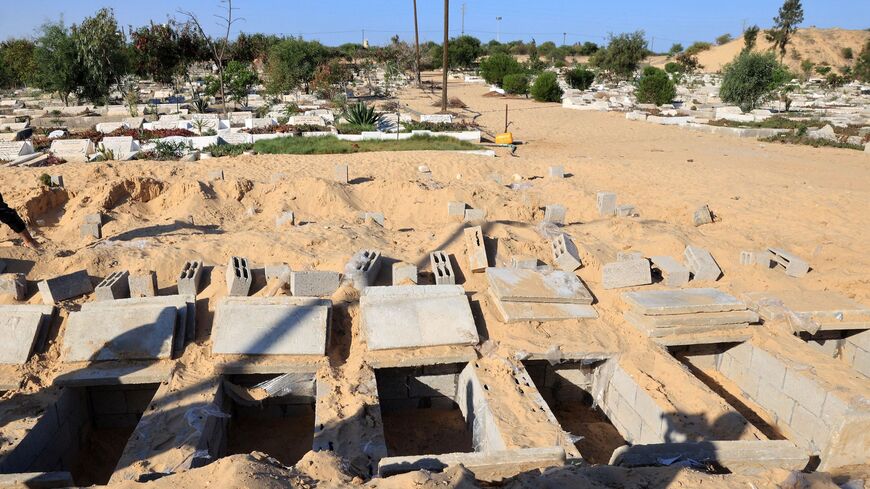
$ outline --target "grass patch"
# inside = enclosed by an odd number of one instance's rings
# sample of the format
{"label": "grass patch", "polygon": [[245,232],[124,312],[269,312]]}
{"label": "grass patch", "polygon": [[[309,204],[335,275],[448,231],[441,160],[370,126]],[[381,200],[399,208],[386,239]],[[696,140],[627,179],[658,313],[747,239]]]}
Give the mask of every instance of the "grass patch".
{"label": "grass patch", "polygon": [[239,156],[245,151],[251,150],[253,148],[253,144],[249,143],[245,143],[241,144],[234,144],[236,145],[224,144],[219,145],[217,144],[210,145],[203,149],[203,152],[211,153],[212,157],[235,156]]}
{"label": "grass patch", "polygon": [[827,124],[819,119],[803,120],[794,120],[779,116],[774,116],[761,121],[745,122],[741,122],[721,119],[710,121],[709,124],[712,125],[726,127],[749,128],[793,129],[794,130],[799,130],[803,128],[816,127],[822,127]]}
{"label": "grass patch", "polygon": [[841,148],[864,151],[864,146],[836,141],[832,141],[825,139],[815,139],[802,135],[794,133],[785,133],[761,139],[761,141],[782,143],[787,144],[794,144],[807,145],[815,147],[830,147]]}
{"label": "grass patch", "polygon": [[377,129],[374,124],[359,124],[345,123],[340,123],[335,125],[340,134],[347,134],[358,135],[363,132],[376,131]]}
{"label": "grass patch", "polygon": [[339,154],[382,151],[457,150],[473,150],[480,148],[476,145],[469,142],[446,137],[414,136],[408,139],[398,140],[372,140],[355,142],[340,140],[334,136],[322,136],[318,137],[287,137],[257,141],[254,145],[254,150],[259,153],[266,154]]}

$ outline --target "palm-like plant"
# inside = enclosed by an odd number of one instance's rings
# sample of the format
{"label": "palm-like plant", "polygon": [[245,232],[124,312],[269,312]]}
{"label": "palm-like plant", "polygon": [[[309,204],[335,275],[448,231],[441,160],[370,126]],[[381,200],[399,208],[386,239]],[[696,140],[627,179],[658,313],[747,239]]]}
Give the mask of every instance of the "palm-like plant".
{"label": "palm-like plant", "polygon": [[344,116],[348,123],[356,125],[376,125],[381,117],[376,113],[373,107],[369,107],[364,103],[361,102],[350,106],[345,111]]}
{"label": "palm-like plant", "polygon": [[202,98],[198,97],[192,101],[193,109],[198,113],[206,113],[209,107],[208,101]]}

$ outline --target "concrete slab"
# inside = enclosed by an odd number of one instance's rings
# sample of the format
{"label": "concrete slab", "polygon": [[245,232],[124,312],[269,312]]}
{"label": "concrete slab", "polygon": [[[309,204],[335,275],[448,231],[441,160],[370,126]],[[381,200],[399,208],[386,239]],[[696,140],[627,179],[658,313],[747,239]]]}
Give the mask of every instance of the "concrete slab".
{"label": "concrete slab", "polygon": [[623,301],[638,314],[649,315],[689,314],[704,312],[714,312],[737,311],[746,309],[746,304],[731,295],[712,288],[697,288],[699,289],[645,291],[627,292],[622,294]]}
{"label": "concrete slab", "polygon": [[0,306],[0,337],[4,338],[0,344],[0,364],[20,365],[26,363],[31,354],[38,343],[42,333],[54,312],[54,306],[38,305],[13,305],[11,306]]}
{"label": "concrete slab", "polygon": [[686,334],[703,333],[733,329],[741,329],[749,326],[748,322],[740,323],[716,324],[698,325],[694,324],[676,325],[666,327],[658,326],[650,323],[649,320],[652,316],[642,316],[637,314],[632,311],[626,311],[624,314],[625,319],[643,333],[649,337],[654,338]]}
{"label": "concrete slab", "polygon": [[[101,308],[106,308],[111,310],[115,308],[142,306],[151,306],[155,305],[176,307],[177,313],[177,329],[183,332],[175,338],[176,342],[182,341],[185,337],[190,340],[194,339],[196,323],[195,296],[182,294],[177,295],[148,297],[121,299],[109,302],[90,302],[82,304],[82,310],[89,310]],[[180,346],[178,342],[175,346]]]}
{"label": "concrete slab", "polygon": [[608,263],[602,267],[602,287],[606,290],[652,284],[650,261],[644,258],[632,259]]}
{"label": "concrete slab", "polygon": [[540,302],[557,303],[592,304],[593,298],[590,292],[581,279],[572,273],[559,270],[541,270],[510,268],[486,268],[486,274],[488,282],[495,296],[505,302]]}
{"label": "concrete slab", "polygon": [[[740,311],[713,312],[705,313],[681,314],[649,316],[642,316],[645,322],[650,325],[659,328],[665,328],[677,326],[706,326],[725,325],[741,323],[755,323],[759,321],[759,315],[753,311],[747,310]],[[633,311],[628,311],[627,314],[629,313],[641,316]]]}
{"label": "concrete slab", "polygon": [[215,315],[212,352],[218,354],[259,355],[324,355],[326,350],[327,332],[332,301],[310,298],[288,297],[274,297],[272,298],[225,298],[218,303]]}
{"label": "concrete slab", "polygon": [[369,350],[380,350],[398,348],[413,348],[444,345],[473,345],[478,343],[479,339],[469,303],[463,287],[455,285],[423,285],[414,287],[405,287],[397,286],[368,288],[363,291],[360,301],[362,328],[366,338]]}
{"label": "concrete slab", "polygon": [[865,306],[834,291],[817,290],[813,291],[794,290],[785,291],[748,292],[743,295],[749,307],[757,312],[766,320],[771,321],[784,319],[788,310],[797,314],[806,316],[811,320],[821,325],[821,330],[854,329],[870,329],[870,307]]}
{"label": "concrete slab", "polygon": [[510,302],[501,300],[494,296],[493,289],[489,289],[489,298],[502,322],[509,323],[528,321],[553,321],[577,319],[596,319],[598,315],[593,306],[584,304],[570,303],[519,302]]}
{"label": "concrete slab", "polygon": [[159,305],[142,305],[144,306],[88,309],[70,313],[63,341],[63,358],[65,362],[101,361],[108,360],[166,359],[171,356],[177,320],[177,309],[171,306]]}
{"label": "concrete slab", "polygon": [[89,293],[93,291],[93,286],[86,270],[80,270],[75,272],[45,280],[39,282],[38,287],[44,303],[50,305],[60,301],[80,296]]}
{"label": "concrete slab", "polygon": [[741,329],[729,329],[724,331],[720,330],[701,332],[694,332],[686,334],[671,334],[667,336],[649,338],[658,345],[666,346],[709,345],[727,343],[741,343],[750,339],[753,334],[753,326],[748,326]]}
{"label": "concrete slab", "polygon": [[661,461],[677,458],[702,462],[713,462],[733,470],[744,469],[748,467],[780,468],[792,471],[804,469],[809,462],[810,453],[787,440],[737,440],[735,441],[711,441],[636,445],[619,447],[613,453],[609,464],[630,467],[661,465]]}
{"label": "concrete slab", "polygon": [[172,373],[174,365],[169,362],[113,362],[109,364],[92,364],[85,368],[79,368],[79,366],[70,366],[68,371],[57,376],[53,381],[54,385],[75,387],[84,386],[130,385],[153,384],[167,382]]}
{"label": "concrete slab", "polygon": [[44,489],[65,488],[75,486],[71,473],[64,471],[58,471],[56,472],[36,472],[12,474],[0,474],[0,488],[17,489],[21,489],[25,488],[32,489]]}
{"label": "concrete slab", "polygon": [[565,464],[565,451],[559,447],[547,447],[545,448],[522,448],[511,450],[465,453],[456,453],[400,457],[386,457],[381,459],[378,465],[378,476],[385,477],[420,470],[426,470],[432,472],[441,472],[448,467],[460,464],[473,473],[476,480],[489,481],[498,481],[525,472],[555,466],[561,466]]}

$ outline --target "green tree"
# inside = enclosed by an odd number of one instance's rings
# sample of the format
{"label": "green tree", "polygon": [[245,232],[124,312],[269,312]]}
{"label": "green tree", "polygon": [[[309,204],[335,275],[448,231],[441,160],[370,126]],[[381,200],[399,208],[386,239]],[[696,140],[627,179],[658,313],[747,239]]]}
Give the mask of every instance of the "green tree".
{"label": "green tree", "polygon": [[671,47],[668,52],[668,56],[673,56],[683,51],[684,49],[683,45],[680,43],[673,43]]}
{"label": "green tree", "polygon": [[493,84],[501,86],[506,75],[518,73],[522,73],[524,69],[514,57],[508,54],[497,53],[488,57],[481,61],[480,66],[481,75],[487,83]]}
{"label": "green tree", "polygon": [[247,105],[248,96],[251,90],[259,81],[257,75],[243,62],[233,60],[229,62],[223,72],[225,89],[230,99],[237,103],[243,102]]}
{"label": "green tree", "polygon": [[802,78],[805,80],[809,79],[810,76],[815,65],[811,60],[806,59],[801,62],[800,66],[803,76]]}
{"label": "green tree", "polygon": [[638,82],[636,94],[639,103],[653,103],[657,105],[662,105],[671,102],[676,95],[676,88],[673,82],[665,71],[648,65],[644,70]]}
{"label": "green tree", "polygon": [[527,64],[529,71],[533,72],[537,72],[541,71],[546,67],[545,63],[541,60],[535,39],[532,39],[528,46],[528,54],[529,58]]}
{"label": "green tree", "polygon": [[566,81],[571,88],[582,90],[588,89],[592,84],[595,78],[595,74],[591,71],[580,66],[578,66],[568,71],[565,74]]}
{"label": "green tree", "polygon": [[842,48],[841,53],[842,57],[847,60],[852,60],[854,56],[853,48],[849,47],[846,47]]}
{"label": "green tree", "polygon": [[868,40],[859,55],[853,69],[853,77],[857,80],[867,83],[870,82],[870,40]]}
{"label": "green tree", "polygon": [[590,56],[596,53],[600,48],[596,43],[587,41],[583,43],[583,45],[578,47],[576,54],[582,56]]}
{"label": "green tree", "polygon": [[481,42],[477,38],[467,35],[463,35],[451,40],[448,45],[448,61],[451,68],[471,68],[477,59],[482,53]]}
{"label": "green tree", "polygon": [[249,34],[241,32],[229,48],[229,55],[230,59],[252,64],[256,59],[265,59],[271,48],[281,40],[278,36],[259,33]]}
{"label": "green tree", "polygon": [[326,63],[321,65],[316,69],[314,77],[311,83],[312,89],[320,96],[331,101],[337,93],[344,93],[344,89],[347,83],[351,81],[353,77],[351,72],[347,65],[338,59],[334,59]]}
{"label": "green tree", "polygon": [[744,52],[723,68],[723,79],[720,90],[720,97],[725,102],[738,105],[745,111],[757,108],[759,104],[771,97],[775,91],[791,79],[791,75],[785,67],[779,63],[773,53],[758,53]]}
{"label": "green tree", "polygon": [[15,88],[23,86],[33,82],[37,68],[34,58],[34,54],[35,46],[33,42],[27,39],[10,39],[0,43],[0,63],[3,67],[0,71],[4,72],[5,76],[0,79],[0,86],[7,88]]}
{"label": "green tree", "polygon": [[774,51],[779,51],[781,61],[786,53],[786,47],[792,36],[796,31],[799,24],[803,22],[804,16],[801,0],[785,0],[779,11],[778,16],[774,18],[774,27],[766,31],[766,37],[768,41],[772,42]]}
{"label": "green tree", "polygon": [[39,30],[40,34],[36,41],[36,47],[34,58],[37,69],[35,77],[35,85],[42,90],[57,93],[66,106],[69,106],[69,95],[78,94],[84,83],[84,72],[77,59],[76,47],[68,29],[62,22],[54,23],[49,22],[42,25]]}
{"label": "green tree", "polygon": [[745,30],[743,35],[744,41],[744,47],[742,52],[750,52],[756,47],[757,37],[761,29],[756,25],[754,25],[749,27]]}
{"label": "green tree", "polygon": [[131,39],[133,51],[133,66],[137,75],[150,78],[159,83],[171,83],[182,61],[182,55],[179,43],[179,36],[173,23],[157,24],[152,23],[148,26],[143,26],[131,33]]}
{"label": "green tree", "polygon": [[643,31],[637,31],[633,33],[624,33],[616,36],[610,35],[608,48],[598,50],[590,59],[590,63],[608,72],[612,76],[619,79],[626,79],[631,77],[637,69],[641,61],[647,57],[648,53],[647,43],[644,37]]}
{"label": "green tree", "polygon": [[734,39],[733,38],[730,34],[726,33],[716,38],[716,44],[721,46],[730,42]]}
{"label": "green tree", "polygon": [[93,101],[102,101],[108,96],[112,85],[120,85],[121,79],[128,71],[128,63],[126,41],[123,33],[119,28],[112,9],[102,8],[94,16],[84,19],[81,24],[72,26],[72,38],[75,45],[79,61],[83,67],[85,81],[82,92],[83,96]]}
{"label": "green tree", "polygon": [[503,87],[506,93],[518,95],[525,95],[529,93],[529,80],[528,75],[521,73],[507,74],[503,80]]}
{"label": "green tree", "polygon": [[274,93],[290,92],[302,86],[307,94],[309,90],[309,84],[313,80],[316,68],[327,60],[329,51],[317,41],[306,41],[296,38],[288,38],[273,46],[269,54],[267,66],[269,92]]}
{"label": "green tree", "polygon": [[559,86],[555,73],[549,72],[544,72],[538,76],[531,88],[530,92],[534,100],[541,102],[560,102],[563,91]]}

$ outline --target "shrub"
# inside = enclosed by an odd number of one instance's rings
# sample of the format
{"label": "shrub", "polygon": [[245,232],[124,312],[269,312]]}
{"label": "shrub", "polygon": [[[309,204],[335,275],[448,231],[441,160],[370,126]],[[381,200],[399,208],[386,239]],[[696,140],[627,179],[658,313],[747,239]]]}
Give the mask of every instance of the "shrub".
{"label": "shrub", "polygon": [[845,47],[841,49],[841,54],[844,59],[849,60],[853,59],[854,55],[853,50],[851,47]]}
{"label": "shrub", "polygon": [[531,88],[531,95],[536,101],[543,102],[560,102],[563,91],[559,86],[556,75],[551,72],[546,72],[537,77]]}
{"label": "shrub", "polygon": [[624,33],[617,36],[610,36],[607,48],[598,50],[590,60],[591,64],[609,72],[613,77],[625,79],[631,77],[637,69],[640,62],[648,56],[647,42],[644,38],[644,31],[637,31],[633,33]]}
{"label": "shrub", "polygon": [[686,71],[686,67],[680,63],[674,62],[668,62],[664,68],[665,72],[672,74],[681,74]]}
{"label": "shrub", "polygon": [[375,131],[377,130],[375,124],[359,124],[345,123],[340,123],[335,125],[340,134],[361,134],[362,132]]}
{"label": "shrub", "polygon": [[525,95],[529,93],[529,79],[527,75],[519,73],[513,73],[505,76],[503,80],[503,87],[506,92],[510,94]]}
{"label": "shrub", "polygon": [[245,151],[251,150],[254,144],[246,143],[232,145],[228,144],[212,144],[203,149],[203,152],[209,152],[213,157],[234,156],[239,156]]}
{"label": "shrub", "polygon": [[348,123],[356,125],[376,125],[380,117],[376,114],[374,108],[367,106],[361,102],[348,107],[344,115],[344,116]]}
{"label": "shrub", "polygon": [[642,103],[653,103],[657,105],[662,105],[671,102],[676,95],[676,89],[673,82],[665,71],[654,67],[646,67],[638,83],[636,94],[638,101]]}
{"label": "shrub", "polygon": [[858,57],[853,70],[853,75],[855,79],[864,82],[870,82],[870,40],[868,40]]}
{"label": "shrub", "polygon": [[155,154],[155,159],[162,160],[171,160],[180,158],[190,149],[189,145],[184,142],[180,141],[175,142],[171,141],[161,141],[159,140],[155,142],[154,152]]}
{"label": "shrub", "polygon": [[481,75],[487,83],[502,86],[505,75],[520,73],[524,71],[521,65],[510,54],[498,53],[492,55],[481,61],[480,66],[480,71]]}
{"label": "shrub", "polygon": [[721,46],[722,45],[726,44],[733,40],[733,38],[730,34],[726,33],[716,38],[716,44]]}
{"label": "shrub", "polygon": [[694,43],[685,50],[686,54],[691,56],[696,55],[701,52],[711,49],[712,44],[708,42],[699,41]]}
{"label": "shrub", "polygon": [[584,90],[588,89],[592,84],[595,78],[595,74],[591,71],[581,67],[575,67],[567,72],[565,76],[567,82],[570,87],[575,89]]}
{"label": "shrub", "polygon": [[792,78],[787,69],[779,63],[772,52],[763,53],[744,52],[723,68],[723,79],[720,91],[720,97],[724,102],[739,105],[743,111],[748,111],[754,109],[763,101],[769,98],[775,90]]}

